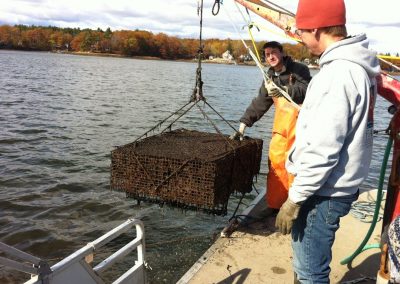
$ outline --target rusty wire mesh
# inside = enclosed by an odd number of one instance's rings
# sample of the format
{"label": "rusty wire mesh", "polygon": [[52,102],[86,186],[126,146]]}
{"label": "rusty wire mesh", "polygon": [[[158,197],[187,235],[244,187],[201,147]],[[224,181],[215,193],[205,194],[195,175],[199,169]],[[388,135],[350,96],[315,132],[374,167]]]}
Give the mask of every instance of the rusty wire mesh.
{"label": "rusty wire mesh", "polygon": [[207,133],[182,129],[156,135],[119,147],[112,152],[111,167],[111,189],[125,191],[128,197],[163,204],[167,204],[188,209],[202,210],[214,214],[225,214],[230,193],[238,192],[245,193],[252,191],[252,178],[259,172],[262,152],[262,139],[249,139],[242,141],[233,141],[219,134]]}

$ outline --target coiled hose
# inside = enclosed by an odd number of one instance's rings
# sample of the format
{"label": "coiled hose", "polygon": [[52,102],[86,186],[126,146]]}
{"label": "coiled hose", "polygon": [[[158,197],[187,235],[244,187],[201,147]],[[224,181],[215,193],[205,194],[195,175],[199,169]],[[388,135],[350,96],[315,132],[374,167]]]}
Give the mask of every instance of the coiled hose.
{"label": "coiled hose", "polygon": [[385,175],[389,155],[392,147],[393,140],[389,134],[388,140],[386,147],[382,164],[381,168],[378,188],[377,197],[374,214],[371,225],[364,239],[359,246],[354,252],[354,253],[341,261],[340,264],[344,265],[350,263],[357,255],[366,250],[372,248],[380,248],[380,244],[370,245],[365,246],[373,232],[376,225],[379,214],[380,207],[382,199],[382,194]]}

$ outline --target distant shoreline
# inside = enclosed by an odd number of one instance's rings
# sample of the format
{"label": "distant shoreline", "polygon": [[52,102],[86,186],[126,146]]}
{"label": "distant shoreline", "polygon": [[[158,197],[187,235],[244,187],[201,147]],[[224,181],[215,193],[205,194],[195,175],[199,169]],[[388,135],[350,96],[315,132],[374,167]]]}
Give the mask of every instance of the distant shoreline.
{"label": "distant shoreline", "polygon": [[[94,56],[107,57],[128,58],[146,60],[156,60],[169,61],[188,62],[197,63],[197,59],[163,59],[159,57],[149,56],[126,56],[118,54],[108,53],[104,53],[82,52],[58,52],[56,51],[52,53],[70,54],[75,55]],[[221,58],[216,58],[214,59],[203,59],[201,63],[218,64],[234,65],[249,66],[257,66],[255,62],[253,61],[236,62],[235,60],[228,60]],[[319,65],[307,65],[309,69],[319,69]]]}
{"label": "distant shoreline", "polygon": [[[135,59],[146,60],[174,61],[181,62],[186,62],[197,63],[197,59],[164,59],[159,57],[151,56],[128,56],[119,54],[111,53],[82,52],[72,51],[43,51],[29,50],[7,49],[0,49],[1,50],[15,51],[42,52],[61,54],[79,55],[86,56],[90,56],[107,57]],[[211,60],[209,59],[203,59],[201,63],[219,64],[249,66],[256,66],[256,63],[253,61],[237,62],[234,60],[227,60],[220,58],[216,58]],[[394,76],[400,76],[400,72],[396,71],[389,72],[384,70],[381,71],[385,73]],[[318,70],[320,66],[316,65],[306,65],[310,69]]]}
{"label": "distant shoreline", "polygon": [[[152,60],[171,61],[186,62],[190,62],[197,63],[197,59],[164,59],[159,57],[149,56],[127,56],[118,54],[108,53],[104,53],[82,52],[77,52],[73,51],[75,52],[51,52],[53,53],[70,54],[75,55],[94,56],[107,57],[126,58],[146,60]],[[217,58],[212,60],[208,59],[203,59],[201,63],[221,64],[236,65],[245,65],[256,66],[255,62],[251,61],[243,62],[239,62],[239,63],[233,60],[225,60],[221,58]]]}

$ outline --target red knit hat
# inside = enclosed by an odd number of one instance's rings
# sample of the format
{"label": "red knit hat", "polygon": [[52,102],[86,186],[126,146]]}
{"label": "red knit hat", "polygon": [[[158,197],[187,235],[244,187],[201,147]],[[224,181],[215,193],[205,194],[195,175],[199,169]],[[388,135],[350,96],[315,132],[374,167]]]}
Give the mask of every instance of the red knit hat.
{"label": "red knit hat", "polygon": [[345,7],[344,0],[299,0],[296,16],[296,27],[299,29],[310,29],[326,27],[344,25],[346,22],[346,11]]}

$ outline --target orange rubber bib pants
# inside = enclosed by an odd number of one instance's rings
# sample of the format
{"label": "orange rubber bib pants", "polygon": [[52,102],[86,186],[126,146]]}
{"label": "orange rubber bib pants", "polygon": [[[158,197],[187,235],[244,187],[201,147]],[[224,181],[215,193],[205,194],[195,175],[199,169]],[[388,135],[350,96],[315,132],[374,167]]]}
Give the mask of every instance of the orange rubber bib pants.
{"label": "orange rubber bib pants", "polygon": [[273,98],[275,107],[275,112],[273,128],[269,149],[269,161],[268,159],[269,171],[267,177],[267,186],[266,201],[269,208],[274,208],[279,209],[286,200],[288,196],[288,190],[294,178],[295,177],[286,171],[285,164],[289,149],[291,148],[295,138],[295,127],[299,111],[295,108],[283,97],[276,98]]}

